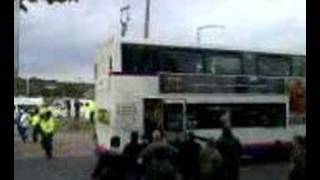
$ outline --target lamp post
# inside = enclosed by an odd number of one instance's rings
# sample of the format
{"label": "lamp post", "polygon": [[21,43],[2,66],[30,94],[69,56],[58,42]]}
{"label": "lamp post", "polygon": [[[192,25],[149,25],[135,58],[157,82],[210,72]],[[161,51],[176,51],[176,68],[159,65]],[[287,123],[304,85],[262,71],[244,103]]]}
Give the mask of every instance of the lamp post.
{"label": "lamp post", "polygon": [[121,35],[123,38],[126,34],[128,28],[128,24],[130,20],[129,9],[130,11],[130,5],[127,5],[123,7],[120,10],[121,15],[120,19],[121,27]]}
{"label": "lamp post", "polygon": [[145,39],[149,38],[149,31],[150,15],[150,0],[146,0],[146,9],[145,14],[146,12],[145,17],[144,33],[144,37]]}
{"label": "lamp post", "polygon": [[14,66],[15,64],[14,71],[14,75],[15,77],[19,77],[20,65],[20,15],[21,7],[20,9],[21,0],[15,0],[14,3],[14,27],[15,32],[14,37],[14,57]]}

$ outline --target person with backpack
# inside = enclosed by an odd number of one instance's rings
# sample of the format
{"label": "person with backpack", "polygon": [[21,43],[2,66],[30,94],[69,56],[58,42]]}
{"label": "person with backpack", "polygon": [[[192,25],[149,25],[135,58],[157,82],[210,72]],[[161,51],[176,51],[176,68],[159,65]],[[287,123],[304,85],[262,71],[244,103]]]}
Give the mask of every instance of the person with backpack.
{"label": "person with backpack", "polygon": [[145,171],[144,179],[147,180],[175,180],[177,175],[175,160],[174,158],[176,157],[178,153],[177,149],[170,145],[162,138],[161,133],[159,130],[155,130],[152,135],[153,141],[153,142],[146,147],[140,154],[138,159],[138,163],[141,164],[143,163],[146,168]]}
{"label": "person with backpack", "polygon": [[205,147],[201,150],[199,158],[200,168],[199,180],[213,180],[217,179],[218,180],[223,179],[223,159],[221,154],[216,147],[216,143],[214,139],[212,137],[207,143]]}

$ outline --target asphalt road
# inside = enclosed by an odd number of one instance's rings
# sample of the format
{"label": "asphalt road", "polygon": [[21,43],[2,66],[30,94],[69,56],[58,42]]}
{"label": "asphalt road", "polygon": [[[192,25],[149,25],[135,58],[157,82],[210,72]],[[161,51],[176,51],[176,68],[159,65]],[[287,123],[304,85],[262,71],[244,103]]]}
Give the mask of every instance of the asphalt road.
{"label": "asphalt road", "polygon": [[[17,180],[68,180],[90,180],[90,174],[95,164],[96,160],[94,157],[66,157],[53,159],[52,161],[48,161],[41,157],[39,158],[18,158],[14,160],[14,179]],[[276,164],[263,164],[246,166],[241,168],[240,176],[240,180],[285,180],[287,172],[287,165],[280,163]]]}
{"label": "asphalt road", "polygon": [[[90,180],[90,175],[96,162],[96,158],[92,153],[91,133],[83,132],[73,133],[68,132],[64,133],[60,133],[57,137],[56,150],[57,157],[50,161],[47,161],[43,156],[43,152],[38,144],[29,143],[25,144],[21,143],[21,140],[16,136],[14,139],[14,179],[17,180]],[[240,174],[240,180],[286,180],[288,172],[288,165],[283,163],[270,163],[268,164],[257,164],[241,167]]]}

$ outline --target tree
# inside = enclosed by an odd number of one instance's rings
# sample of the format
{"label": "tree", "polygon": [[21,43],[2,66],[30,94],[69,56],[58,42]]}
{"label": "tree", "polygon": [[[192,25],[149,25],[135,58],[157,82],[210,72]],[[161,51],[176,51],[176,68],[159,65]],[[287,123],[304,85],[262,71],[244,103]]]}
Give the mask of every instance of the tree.
{"label": "tree", "polygon": [[[20,1],[20,7],[22,11],[27,12],[28,10],[27,5],[26,7],[25,2],[36,3],[37,3],[41,0],[14,0],[16,1]],[[52,5],[50,4],[57,3],[62,3],[73,2],[77,2],[80,0],[42,0],[45,1],[49,4]]]}

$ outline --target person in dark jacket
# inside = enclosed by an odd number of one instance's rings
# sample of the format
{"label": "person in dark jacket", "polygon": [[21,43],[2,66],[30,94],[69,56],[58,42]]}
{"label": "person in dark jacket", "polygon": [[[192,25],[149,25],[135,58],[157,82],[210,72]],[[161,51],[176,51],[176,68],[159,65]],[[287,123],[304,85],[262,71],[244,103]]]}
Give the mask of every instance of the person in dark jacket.
{"label": "person in dark jacket", "polygon": [[304,138],[300,136],[296,136],[295,138],[294,136],[294,146],[291,153],[291,159],[290,157],[291,162],[290,164],[291,168],[289,176],[289,180],[305,180],[306,178],[306,153],[305,140]]}
{"label": "person in dark jacket", "polygon": [[145,180],[175,180],[177,175],[176,168],[175,159],[173,159],[177,156],[178,150],[172,146],[167,143],[161,136],[161,135],[160,131],[156,130],[155,130],[152,135],[153,139],[153,142],[146,147],[140,154],[138,160],[139,164],[143,163],[145,165],[146,169],[145,176]]}
{"label": "person in dark jacket", "polygon": [[188,139],[183,145],[181,149],[181,168],[183,176],[185,180],[197,180],[199,177],[199,157],[201,148],[200,144],[195,141],[195,137],[193,133],[189,133],[188,135]]}
{"label": "person in dark jacket", "polygon": [[110,150],[101,155],[95,168],[91,176],[92,180],[125,180],[125,173],[124,173],[126,168],[124,165],[124,159],[120,152],[119,148],[120,146],[120,138],[116,136],[112,138],[111,139],[111,146]]}
{"label": "person in dark jacket", "polygon": [[78,121],[80,117],[81,102],[80,104],[80,102],[77,98],[74,103],[75,116],[75,120],[77,120]]}
{"label": "person in dark jacket", "polygon": [[218,149],[216,147],[216,143],[214,139],[213,138],[208,141],[206,146],[201,150],[199,157],[200,167],[199,180],[219,180],[223,179],[223,161],[222,156]]}
{"label": "person in dark jacket", "polygon": [[239,174],[240,160],[242,149],[240,142],[232,133],[230,129],[231,128],[225,127],[223,129],[222,136],[218,139],[217,143],[217,147],[223,158],[224,179],[227,180],[238,180],[239,178]]}
{"label": "person in dark jacket", "polygon": [[130,180],[139,180],[140,177],[142,173],[142,169],[141,168],[137,163],[138,156],[141,151],[143,147],[143,145],[138,143],[139,139],[139,135],[138,132],[133,132],[131,135],[131,140],[125,147],[124,152],[123,150],[123,155],[126,160],[127,164],[127,179]]}

